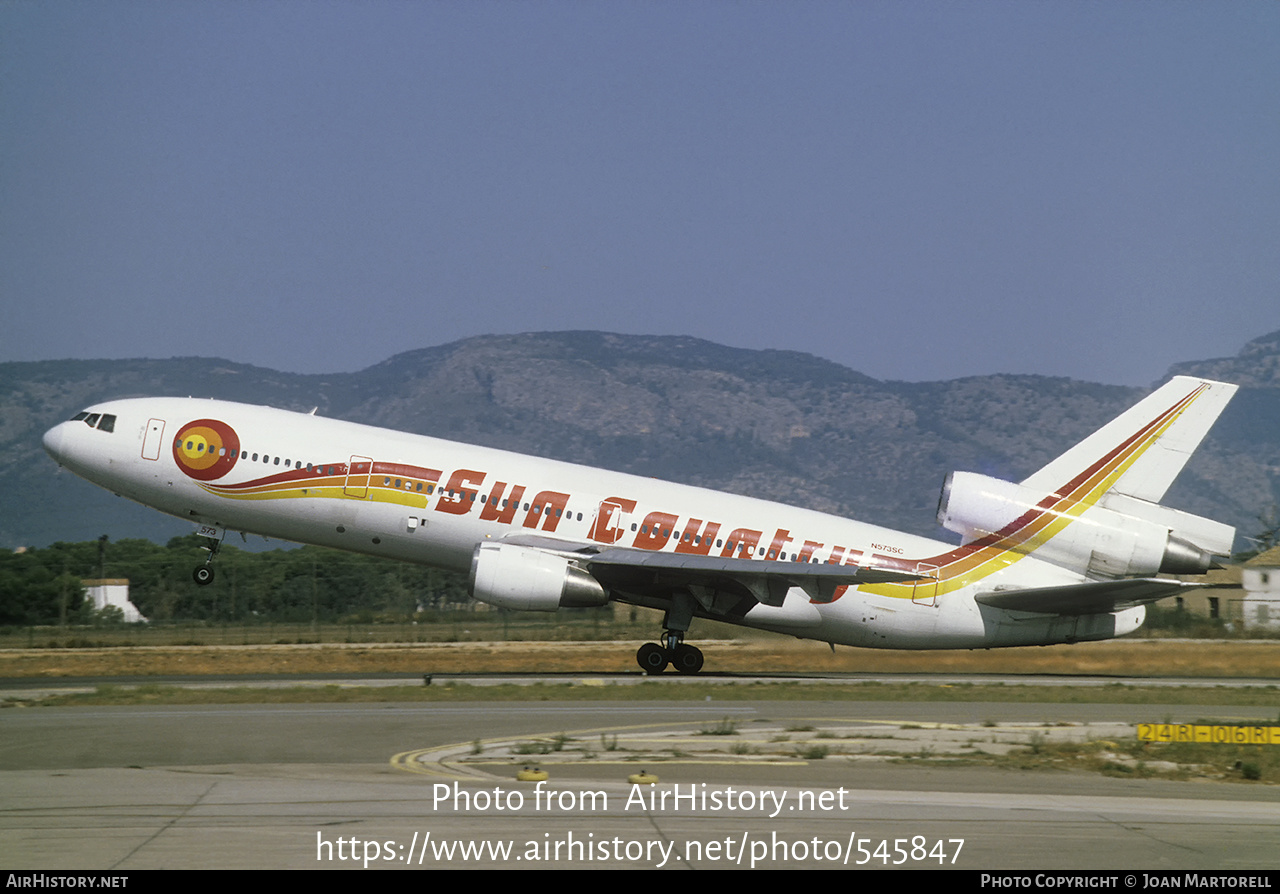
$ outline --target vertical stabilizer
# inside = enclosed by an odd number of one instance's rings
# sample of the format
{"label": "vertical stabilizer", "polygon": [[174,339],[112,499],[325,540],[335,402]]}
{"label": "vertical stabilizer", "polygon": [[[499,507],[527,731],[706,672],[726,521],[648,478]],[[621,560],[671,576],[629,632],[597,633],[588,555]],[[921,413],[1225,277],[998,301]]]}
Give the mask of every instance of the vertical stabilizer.
{"label": "vertical stabilizer", "polygon": [[1174,378],[1129,410],[1023,481],[1022,485],[1031,489],[1066,495],[1101,473],[1107,477],[1119,473],[1106,492],[1158,503],[1236,391],[1236,385],[1182,376]]}
{"label": "vertical stabilizer", "polygon": [[1235,535],[1233,527],[1158,504],[1237,388],[1233,385],[1179,376],[1019,484],[964,472],[953,472],[944,486],[937,519],[944,527],[962,534],[966,544],[978,544],[1008,553],[1030,554],[1096,580],[1161,573],[1190,574],[1206,572],[1216,556],[1229,554]]}

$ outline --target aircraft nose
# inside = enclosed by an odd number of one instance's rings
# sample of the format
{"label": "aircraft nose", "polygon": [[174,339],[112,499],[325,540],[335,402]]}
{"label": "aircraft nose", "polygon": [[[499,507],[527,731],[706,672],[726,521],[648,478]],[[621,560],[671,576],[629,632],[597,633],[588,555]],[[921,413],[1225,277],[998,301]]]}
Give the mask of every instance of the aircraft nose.
{"label": "aircraft nose", "polygon": [[43,446],[46,451],[51,457],[60,462],[62,461],[62,457],[63,443],[65,435],[65,423],[62,423],[52,428],[45,433],[42,440]]}

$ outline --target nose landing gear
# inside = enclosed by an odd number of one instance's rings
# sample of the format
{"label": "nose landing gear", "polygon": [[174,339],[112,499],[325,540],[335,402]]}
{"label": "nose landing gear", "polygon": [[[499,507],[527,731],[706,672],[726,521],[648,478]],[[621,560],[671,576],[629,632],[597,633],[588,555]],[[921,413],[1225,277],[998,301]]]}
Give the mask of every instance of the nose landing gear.
{"label": "nose landing gear", "polygon": [[214,581],[215,573],[211,563],[217,554],[226,534],[225,529],[211,526],[202,526],[198,532],[207,538],[208,544],[203,547],[209,554],[204,564],[193,569],[192,577],[197,586],[206,586]]}

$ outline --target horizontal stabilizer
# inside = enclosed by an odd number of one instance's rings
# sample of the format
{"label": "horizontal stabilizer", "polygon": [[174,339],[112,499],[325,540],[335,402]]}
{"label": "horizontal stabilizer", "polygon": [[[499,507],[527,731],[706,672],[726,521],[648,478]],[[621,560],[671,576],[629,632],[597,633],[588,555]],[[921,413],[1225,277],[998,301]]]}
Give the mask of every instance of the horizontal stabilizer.
{"label": "horizontal stabilizer", "polygon": [[991,592],[975,596],[977,602],[1000,609],[1062,615],[1078,615],[1108,613],[1154,602],[1161,599],[1199,589],[1212,588],[1236,588],[1240,585],[1192,583],[1156,578],[1136,578],[1120,580],[1091,582],[1073,585]]}

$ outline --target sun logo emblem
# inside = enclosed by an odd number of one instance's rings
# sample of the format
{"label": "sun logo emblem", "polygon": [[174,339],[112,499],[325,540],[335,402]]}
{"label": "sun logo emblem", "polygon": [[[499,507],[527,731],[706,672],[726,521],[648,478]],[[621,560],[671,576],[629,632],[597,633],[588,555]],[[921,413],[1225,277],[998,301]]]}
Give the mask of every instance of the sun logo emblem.
{"label": "sun logo emblem", "polygon": [[239,456],[240,443],[237,435],[229,425],[218,420],[200,419],[187,424],[180,429],[173,443],[173,456],[180,469],[188,476],[201,481],[212,481],[231,471]]}

